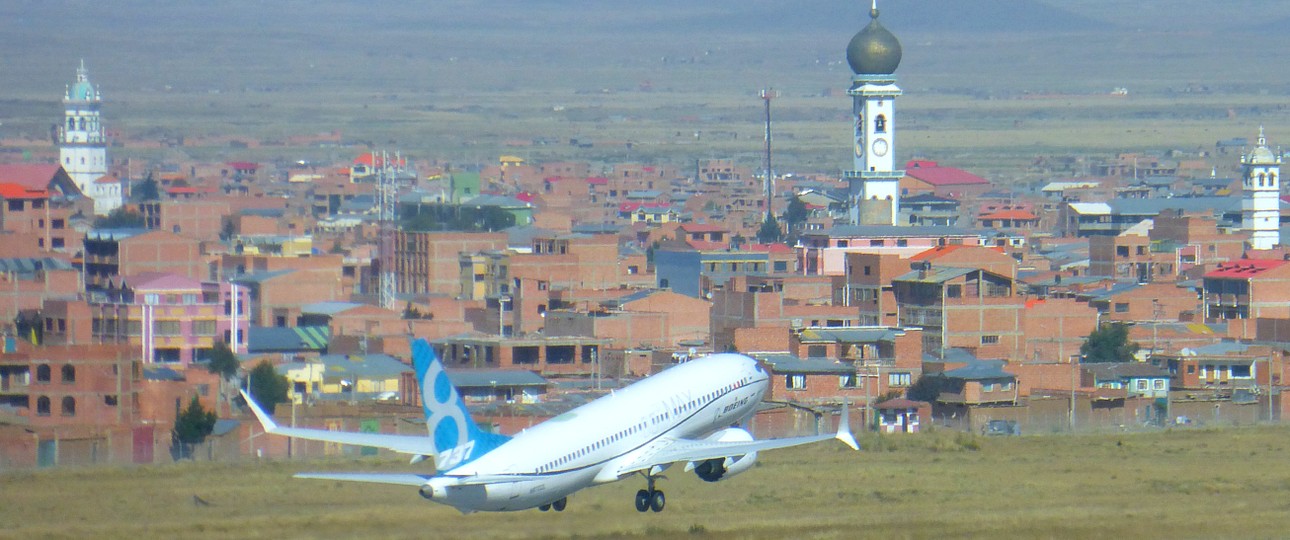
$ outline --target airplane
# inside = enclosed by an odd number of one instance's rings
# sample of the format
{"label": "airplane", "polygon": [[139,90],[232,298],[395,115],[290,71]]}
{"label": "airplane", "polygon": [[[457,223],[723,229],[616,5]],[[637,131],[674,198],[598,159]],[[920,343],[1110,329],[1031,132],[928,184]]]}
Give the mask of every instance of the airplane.
{"label": "airplane", "polygon": [[838,428],[835,434],[756,440],[741,425],[751,418],[769,387],[769,374],[753,359],[736,353],[714,354],[677,365],[509,437],[484,431],[477,426],[432,348],[423,338],[412,344],[412,362],[418,377],[428,436],[345,432],[280,426],[243,390],[241,394],[267,433],[304,439],[382,448],[411,456],[414,464],[433,456],[436,474],[396,473],[300,473],[295,478],[366,482],[416,487],[422,497],[467,513],[482,511],[565,510],[570,494],[590,486],[616,481],[638,474],[645,478],[647,487],[636,492],[635,507],[639,512],[662,512],[667,500],[656,484],[662,472],[675,463],[685,463],[684,470],[709,483],[727,479],[752,468],[758,452],[835,439],[859,451],[849,426],[849,410],[844,403]]}

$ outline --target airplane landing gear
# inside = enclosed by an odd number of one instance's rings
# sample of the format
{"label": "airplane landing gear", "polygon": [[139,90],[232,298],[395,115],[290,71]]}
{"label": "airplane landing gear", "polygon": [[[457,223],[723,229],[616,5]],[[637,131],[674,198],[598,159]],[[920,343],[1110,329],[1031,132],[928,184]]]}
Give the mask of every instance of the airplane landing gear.
{"label": "airplane landing gear", "polygon": [[564,497],[549,504],[545,504],[538,506],[538,509],[543,512],[551,510],[558,512],[564,511],[567,505],[567,497]]}
{"label": "airplane landing gear", "polygon": [[660,512],[664,509],[666,502],[666,498],[664,492],[655,488],[655,477],[650,475],[646,475],[648,485],[647,489],[642,489],[637,492],[635,498],[635,507],[640,512],[648,512],[646,511]]}

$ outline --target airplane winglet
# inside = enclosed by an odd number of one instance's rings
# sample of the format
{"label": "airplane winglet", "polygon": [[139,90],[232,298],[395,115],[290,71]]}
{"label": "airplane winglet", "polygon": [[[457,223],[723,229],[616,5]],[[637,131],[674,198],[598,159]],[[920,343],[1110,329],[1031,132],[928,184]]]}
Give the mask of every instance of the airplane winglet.
{"label": "airplane winglet", "polygon": [[244,388],[240,393],[254,414],[261,424],[266,433],[271,433],[279,428],[276,423],[255,401]]}
{"label": "airplane winglet", "polygon": [[842,409],[841,416],[839,420],[838,429],[835,438],[841,441],[854,450],[860,450],[859,446],[851,431],[849,420],[849,404],[848,400],[844,399]]}

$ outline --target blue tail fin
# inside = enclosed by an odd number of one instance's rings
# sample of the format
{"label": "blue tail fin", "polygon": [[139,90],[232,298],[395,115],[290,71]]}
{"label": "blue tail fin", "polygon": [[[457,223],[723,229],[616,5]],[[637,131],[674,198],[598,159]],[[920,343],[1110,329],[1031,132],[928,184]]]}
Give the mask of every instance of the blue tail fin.
{"label": "blue tail fin", "polygon": [[421,398],[426,419],[426,425],[435,447],[435,468],[442,472],[474,460],[509,440],[506,436],[485,432],[477,426],[430,345],[423,339],[416,339],[412,345],[412,361],[420,386]]}

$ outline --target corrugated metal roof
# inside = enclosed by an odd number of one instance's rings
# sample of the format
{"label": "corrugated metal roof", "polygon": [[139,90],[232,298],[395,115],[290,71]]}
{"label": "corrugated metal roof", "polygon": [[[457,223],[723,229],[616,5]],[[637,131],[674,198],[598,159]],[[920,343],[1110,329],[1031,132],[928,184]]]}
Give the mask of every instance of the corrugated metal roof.
{"label": "corrugated metal roof", "polygon": [[530,371],[523,370],[481,369],[479,370],[447,370],[446,372],[453,385],[460,388],[503,386],[539,386],[544,387],[548,385],[549,381],[537,374]]}
{"label": "corrugated metal roof", "polygon": [[960,368],[947,371],[942,374],[944,377],[957,379],[970,380],[1005,379],[1015,379],[1015,376],[1002,370],[1003,361],[978,360]]}
{"label": "corrugated metal roof", "polygon": [[897,330],[887,327],[867,327],[859,328],[854,327],[850,328],[811,328],[802,330],[800,337],[801,341],[821,341],[845,343],[888,341],[894,341],[899,334]]}
{"label": "corrugated metal roof", "polygon": [[942,283],[968,274],[979,270],[978,269],[950,267],[934,267],[921,276],[922,271],[917,270],[909,272],[893,279],[893,282],[898,281],[928,283]]}
{"label": "corrugated metal roof", "polygon": [[857,371],[853,365],[841,363],[829,359],[813,358],[803,359],[787,353],[752,353],[753,357],[766,363],[775,373],[786,374],[790,373],[799,374],[853,374]]}
{"label": "corrugated metal roof", "polygon": [[321,351],[327,348],[330,338],[330,329],[326,327],[298,327],[294,328],[253,326],[248,329],[247,336],[247,347],[249,353],[270,352]]}

